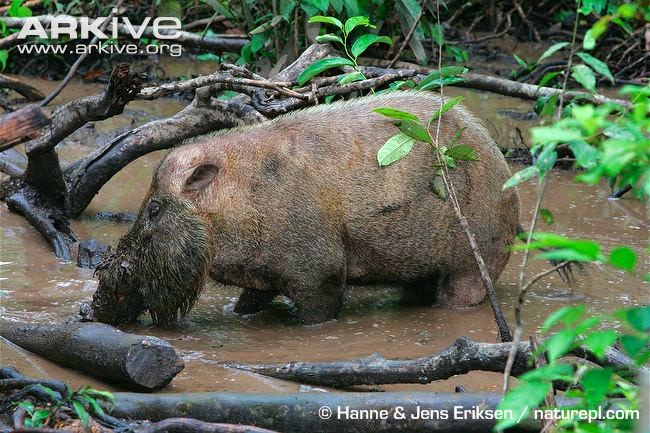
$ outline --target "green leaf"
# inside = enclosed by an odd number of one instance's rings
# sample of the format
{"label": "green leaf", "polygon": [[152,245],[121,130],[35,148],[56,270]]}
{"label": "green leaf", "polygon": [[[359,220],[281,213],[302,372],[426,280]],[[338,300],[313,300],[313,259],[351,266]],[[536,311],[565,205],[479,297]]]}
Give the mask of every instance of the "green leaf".
{"label": "green leaf", "polygon": [[569,42],[559,42],[554,44],[545,51],[539,58],[537,62],[537,63],[541,63],[541,61],[551,56],[555,53],[562,49],[570,44]]}
{"label": "green leaf", "polygon": [[339,84],[343,85],[358,81],[364,80],[366,77],[360,72],[356,71],[344,75],[338,80]]}
{"label": "green leaf", "polygon": [[31,416],[34,413],[35,409],[34,405],[29,401],[22,401],[18,403],[17,402],[17,406],[24,408]]}
{"label": "green leaf", "polygon": [[632,271],[636,264],[637,260],[637,256],[635,252],[630,248],[625,246],[621,246],[616,248],[611,251],[608,259],[608,263],[613,266],[628,271]]}
{"label": "green leaf", "polygon": [[519,376],[519,380],[528,382],[535,381],[551,381],[560,380],[570,382],[573,377],[574,369],[572,365],[559,363],[557,364],[547,365],[543,367],[537,368]]}
{"label": "green leaf", "polygon": [[102,400],[112,404],[116,403],[115,402],[115,397],[111,392],[107,391],[101,391],[93,388],[89,387],[84,390],[84,394],[98,400]]}
{"label": "green leaf", "polygon": [[597,166],[598,162],[599,155],[600,155],[597,149],[585,142],[581,140],[577,141],[573,141],[569,143],[569,147],[572,151],[576,159],[576,163],[581,167],[587,169],[591,169]]}
{"label": "green leaf", "polygon": [[441,108],[433,114],[430,120],[429,119],[429,123],[431,123],[436,120],[445,113],[461,102],[464,98],[461,96],[457,96],[445,102]]}
{"label": "green leaf", "polygon": [[548,171],[552,169],[557,159],[557,153],[555,150],[555,145],[551,145],[549,146],[545,146],[542,150],[537,156],[535,163],[535,165],[538,169],[538,176],[540,179],[544,177]]}
{"label": "green leaf", "polygon": [[402,133],[400,133],[392,137],[385,142],[379,150],[377,154],[377,160],[380,167],[387,166],[401,159],[409,154],[415,142],[415,140],[407,135]]}
{"label": "green leaf", "polygon": [[509,179],[505,182],[502,188],[504,190],[508,188],[513,187],[517,185],[522,182],[527,180],[538,174],[538,168],[535,166],[530,166],[516,173]]}
{"label": "green leaf", "polygon": [[530,67],[529,66],[527,62],[515,54],[513,56],[519,65],[526,70]]}
{"label": "green leaf", "polygon": [[536,256],[536,259],[541,260],[565,261],[584,262],[590,262],[596,260],[592,256],[576,250],[569,248],[560,248],[550,251],[544,252]]}
{"label": "green leaf", "polygon": [[420,120],[416,115],[403,111],[388,107],[380,107],[373,109],[373,111],[387,117],[403,120],[409,120],[415,122],[419,122]]}
{"label": "green leaf", "polygon": [[584,390],[584,398],[592,408],[593,407],[604,401],[611,387],[612,373],[609,369],[594,368],[587,371],[582,378],[580,382]]}
{"label": "green leaf", "polygon": [[210,61],[221,62],[221,57],[213,53],[204,53],[196,56],[197,59],[203,61]]}
{"label": "green leaf", "polygon": [[557,76],[562,74],[562,72],[555,71],[553,72],[548,72],[545,74],[543,76],[540,80],[538,85],[540,86],[544,86]]}
{"label": "green leaf", "polygon": [[472,147],[464,144],[462,144],[450,148],[445,154],[447,156],[451,158],[456,160],[471,161],[477,160],[476,152]]}
{"label": "green leaf", "polygon": [[41,384],[36,384],[34,385],[30,385],[30,387],[37,388],[46,393],[53,401],[57,401],[60,399],[60,395],[52,389]]}
{"label": "green leaf", "polygon": [[0,63],[2,67],[2,68],[0,71],[4,71],[5,70],[8,58],[8,50],[4,49],[2,50],[0,50]]}
{"label": "green leaf", "polygon": [[582,140],[582,135],[578,131],[571,129],[567,129],[560,126],[553,126],[549,127],[535,127],[531,129],[531,138],[535,144],[554,144]]}
{"label": "green leaf", "polygon": [[300,75],[297,80],[299,85],[303,85],[317,75],[329,69],[342,66],[354,66],[354,64],[351,60],[339,57],[330,58],[322,59],[312,64],[303,71]]}
{"label": "green leaf", "polygon": [[455,133],[450,142],[448,146],[450,148],[454,146],[461,136],[464,131],[467,127],[462,127]]}
{"label": "green leaf", "polygon": [[82,423],[85,429],[86,427],[87,429],[89,421],[90,417],[84,406],[81,402],[77,400],[73,400],[72,403],[75,412],[79,418],[82,422]]}
{"label": "green leaf", "polygon": [[324,23],[334,25],[341,29],[342,30],[343,29],[343,25],[341,21],[334,17],[317,15],[318,16],[313,16],[307,21],[310,23]]}
{"label": "green leaf", "polygon": [[650,305],[647,305],[643,307],[636,307],[624,310],[626,311],[625,317],[627,321],[632,327],[638,331],[643,332],[650,331]]}
{"label": "green leaf", "polygon": [[584,36],[583,42],[583,46],[585,50],[591,50],[595,48],[596,42],[596,38],[594,34],[593,29],[588,29]]}
{"label": "green leaf", "polygon": [[432,140],[427,129],[418,122],[416,122],[409,120],[400,120],[395,123],[397,125],[401,132],[418,141],[419,141],[431,144]]}
{"label": "green leaf", "polygon": [[589,334],[581,343],[588,348],[597,358],[603,360],[606,350],[613,345],[617,338],[616,332],[613,330],[607,330],[603,331],[596,331]]}
{"label": "green leaf", "polygon": [[344,29],[344,34],[348,35],[356,28],[360,26],[370,27],[371,28],[375,28],[375,26],[370,24],[369,18],[365,16],[355,16],[350,18],[345,22]]}
{"label": "green leaf", "polygon": [[533,381],[531,382],[525,382],[521,384],[507,393],[498,405],[497,408],[501,410],[508,410],[512,411],[513,417],[505,417],[497,422],[495,429],[499,431],[513,426],[527,418],[531,410],[539,406],[547,394],[551,391],[552,387],[550,382]]}
{"label": "green leaf", "polygon": [[632,358],[636,358],[639,353],[645,348],[648,343],[648,338],[641,338],[636,336],[630,335],[623,335],[620,340],[621,345],[626,353]]}
{"label": "green leaf", "polygon": [[341,44],[343,44],[344,43],[342,39],[337,35],[331,34],[327,34],[319,36],[316,38],[316,42],[320,43],[337,42]]}
{"label": "green leaf", "polygon": [[554,218],[553,213],[549,210],[545,208],[541,208],[540,211],[540,216],[545,223],[551,226],[554,222]]}
{"label": "green leaf", "polygon": [[53,413],[49,410],[43,409],[39,409],[34,412],[31,417],[32,425],[34,427],[42,427],[45,425],[44,421],[48,419],[52,414]]}
{"label": "green leaf", "polygon": [[84,401],[89,404],[90,408],[92,408],[93,412],[96,414],[101,416],[104,415],[104,411],[102,407],[99,405],[95,399],[87,395],[78,395],[78,398]]}
{"label": "green leaf", "polygon": [[544,322],[541,328],[543,332],[548,332],[556,323],[561,322],[566,326],[569,326],[576,322],[584,315],[586,308],[584,305],[579,305],[575,306],[569,306],[563,307],[555,311],[550,315],[547,318]]}
{"label": "green leaf", "polygon": [[431,88],[430,83],[437,83],[437,86],[439,86],[440,80],[442,78],[445,85],[444,78],[455,78],[455,76],[466,73],[468,70],[467,68],[460,66],[447,66],[430,72],[426,77],[422,79],[422,80],[416,88],[422,90],[427,90]]}
{"label": "green leaf", "polygon": [[447,199],[447,191],[443,180],[441,175],[435,175],[432,179],[431,184],[432,189],[436,196],[443,200]]}
{"label": "green leaf", "polygon": [[364,34],[355,40],[351,48],[351,53],[355,58],[362,54],[368,47],[374,43],[384,43],[392,46],[393,42],[389,37],[385,36],[378,36],[374,34]]}
{"label": "green leaf", "polygon": [[604,76],[609,79],[612,84],[614,84],[615,80],[607,64],[600,60],[587,53],[583,52],[578,52],[577,55],[579,57],[596,72]]}
{"label": "green leaf", "polygon": [[562,329],[550,337],[543,343],[550,363],[567,353],[571,348],[575,339],[575,332],[570,329]]}
{"label": "green leaf", "polygon": [[579,64],[572,67],[572,72],[571,76],[580,84],[586,89],[592,92],[595,92],[595,88],[596,80],[594,75],[592,69],[585,65]]}
{"label": "green leaf", "polygon": [[314,16],[318,13],[326,13],[329,6],[329,0],[300,0],[300,6],[307,14],[307,16]]}

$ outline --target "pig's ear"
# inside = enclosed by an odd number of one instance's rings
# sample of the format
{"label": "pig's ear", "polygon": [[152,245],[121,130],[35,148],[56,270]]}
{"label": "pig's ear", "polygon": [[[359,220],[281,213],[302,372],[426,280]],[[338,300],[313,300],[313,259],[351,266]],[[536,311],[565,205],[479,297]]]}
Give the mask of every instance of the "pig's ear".
{"label": "pig's ear", "polygon": [[185,190],[195,191],[200,190],[206,187],[211,183],[218,172],[218,167],[213,164],[203,164],[195,168],[192,174],[187,180],[185,184]]}

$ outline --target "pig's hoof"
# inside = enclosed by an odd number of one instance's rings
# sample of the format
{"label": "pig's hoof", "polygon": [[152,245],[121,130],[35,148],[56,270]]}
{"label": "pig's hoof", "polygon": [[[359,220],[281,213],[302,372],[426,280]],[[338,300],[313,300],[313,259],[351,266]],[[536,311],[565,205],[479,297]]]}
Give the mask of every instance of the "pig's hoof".
{"label": "pig's hoof", "polygon": [[276,295],[275,291],[265,291],[253,289],[244,289],[233,309],[233,312],[240,315],[245,315],[257,313],[267,307],[272,302]]}

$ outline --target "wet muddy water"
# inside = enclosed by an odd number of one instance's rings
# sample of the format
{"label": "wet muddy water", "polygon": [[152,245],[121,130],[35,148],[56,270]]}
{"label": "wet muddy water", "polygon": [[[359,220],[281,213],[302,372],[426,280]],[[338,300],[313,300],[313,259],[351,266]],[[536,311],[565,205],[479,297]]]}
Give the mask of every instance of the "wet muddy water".
{"label": "wet muddy water", "polygon": [[[367,356],[376,351],[387,357],[421,357],[442,349],[463,334],[479,341],[496,342],[497,336],[490,307],[486,304],[463,311],[399,305],[399,291],[394,288],[350,288],[346,297],[345,306],[338,320],[316,327],[301,327],[296,324],[290,303],[280,298],[267,310],[253,317],[238,317],[231,311],[240,289],[209,283],[193,311],[181,325],[172,329],[155,329],[146,322],[122,327],[128,331],[153,335],[166,339],[182,353],[186,367],[164,391],[232,391],[277,392],[299,390],[298,385],[226,369],[219,366],[222,361],[256,362],[313,361],[339,360]],[[4,319],[46,323],[60,323],[91,298],[97,283],[91,272],[57,260],[45,242],[20,216],[9,213],[3,202],[0,206],[0,287],[3,291],[0,312]],[[589,187],[572,182],[574,171],[553,172],[543,205],[554,213],[555,223],[541,228],[601,242],[606,248],[628,244],[640,253],[647,244],[649,223],[643,205],[631,198],[615,201],[607,201],[608,186]],[[592,264],[571,288],[555,274],[538,283],[526,301],[524,317],[528,333],[533,332],[550,312],[565,305],[585,302],[591,314],[607,313],[619,307],[648,303],[650,287],[638,277]],[[80,220],[72,222],[79,239],[95,238],[113,245],[128,230],[129,224],[100,221],[89,217],[103,210],[136,212],[149,185],[154,164],[162,156],[160,152],[142,158],[128,166],[104,187]],[[520,139],[538,120],[517,120],[502,114],[503,110],[527,113],[532,103],[491,94],[449,89],[447,94],[464,94],[468,106],[485,121],[495,139],[503,146],[520,145]],[[172,115],[185,104],[175,100],[131,103],[125,115],[96,124],[70,137],[59,149],[62,158],[71,161],[88,152],[102,136],[155,117]],[[85,383],[110,389],[114,388],[29,354],[4,342],[0,342],[2,364],[12,364],[28,375],[54,377],[79,386]],[[427,385],[397,385],[380,387],[386,390],[426,390],[453,391],[455,385],[462,385],[471,391],[495,391],[499,389],[500,374],[475,373]],[[499,299],[511,321],[521,256],[515,253],[496,285]],[[528,227],[534,200],[534,184],[525,184],[519,187],[522,203],[522,224]],[[57,102],[87,94],[99,93],[102,86],[72,83]],[[47,93],[56,83],[32,80]],[[534,260],[528,273],[536,273],[546,266]],[[643,272],[647,272],[648,263],[642,263]]]}

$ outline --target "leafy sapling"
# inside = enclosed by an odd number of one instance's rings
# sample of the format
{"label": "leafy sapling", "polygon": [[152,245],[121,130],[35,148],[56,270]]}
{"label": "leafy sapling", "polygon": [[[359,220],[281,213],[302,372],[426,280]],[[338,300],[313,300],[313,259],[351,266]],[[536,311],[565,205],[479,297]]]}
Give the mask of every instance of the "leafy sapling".
{"label": "leafy sapling", "polygon": [[366,79],[358,64],[358,59],[372,44],[381,43],[392,45],[392,39],[386,36],[380,36],[370,33],[365,33],[359,36],[351,43],[351,35],[359,28],[375,28],[366,16],[355,16],[350,18],[344,23],[334,17],[326,16],[314,16],[309,19],[309,23],[320,23],[332,25],[338,28],[337,33],[328,33],[317,37],[317,42],[322,43],[328,42],[340,47],[344,50],[346,57],[337,57],[322,59],[314,63],[305,69],[298,78],[299,85],[304,85],[314,77],[330,69],[345,66],[351,67],[355,70],[340,77],[339,84],[346,84]]}
{"label": "leafy sapling", "polygon": [[[600,362],[617,345],[636,367],[642,367],[650,358],[650,306],[625,308],[606,316],[589,316],[584,305],[562,307],[546,319],[541,328],[542,334],[549,334],[552,328],[557,328],[556,332],[544,339],[534,356],[544,351],[549,362],[546,366],[533,370],[519,377],[519,385],[507,393],[497,408],[512,412],[513,416],[498,421],[494,431],[502,431],[515,425],[529,417],[534,410],[543,403],[546,396],[553,388],[554,384],[563,383],[567,387],[566,396],[573,399],[572,405],[566,408],[574,411],[597,412],[599,408],[617,411],[618,416],[605,419],[587,419],[577,416],[560,418],[553,431],[557,433],[601,433],[608,432],[631,433],[635,431],[640,409],[639,390],[629,372],[612,366],[603,367],[593,364],[570,364],[561,359],[576,350],[587,350]],[[619,332],[609,327],[613,323],[618,326]],[[547,411],[555,409],[548,406]]]}
{"label": "leafy sapling", "polygon": [[437,162],[433,165],[434,173],[433,186],[437,195],[442,198],[446,198],[446,191],[442,180],[444,164],[447,168],[456,168],[456,161],[471,161],[476,160],[476,154],[473,148],[464,144],[457,144],[465,128],[461,128],[452,138],[448,144],[440,146],[436,144],[434,139],[430,132],[431,123],[462,101],[463,97],[455,97],[445,102],[424,124],[417,115],[388,107],[382,107],[372,110],[391,119],[401,132],[388,139],[381,147],[377,154],[377,161],[381,167],[390,165],[408,155],[416,142],[428,143],[436,156]]}

